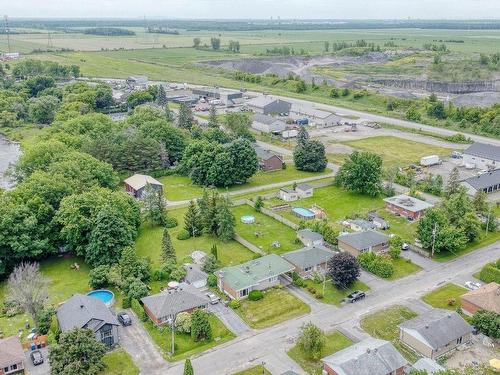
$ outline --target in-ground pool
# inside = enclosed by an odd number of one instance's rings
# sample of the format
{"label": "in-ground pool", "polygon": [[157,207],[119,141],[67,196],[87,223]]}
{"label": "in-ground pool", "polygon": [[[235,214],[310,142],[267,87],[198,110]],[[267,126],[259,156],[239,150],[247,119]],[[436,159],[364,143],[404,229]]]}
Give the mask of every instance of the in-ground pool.
{"label": "in-ground pool", "polygon": [[109,307],[111,307],[114,303],[114,295],[113,291],[100,289],[101,290],[96,290],[92,291],[87,294],[90,297],[96,298],[101,300],[102,301]]}
{"label": "in-ground pool", "polygon": [[315,217],[315,213],[312,211],[308,209],[301,207],[294,207],[293,209],[292,207],[292,212],[297,216],[304,219],[314,219]]}
{"label": "in-ground pool", "polygon": [[255,222],[255,217],[252,215],[245,215],[240,218],[241,222],[247,224],[251,224]]}

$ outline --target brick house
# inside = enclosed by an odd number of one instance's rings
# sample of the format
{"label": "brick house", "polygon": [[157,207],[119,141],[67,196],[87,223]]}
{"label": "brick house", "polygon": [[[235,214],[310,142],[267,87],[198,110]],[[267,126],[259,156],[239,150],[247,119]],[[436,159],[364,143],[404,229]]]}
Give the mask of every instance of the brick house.
{"label": "brick house", "polygon": [[255,150],[259,164],[260,169],[264,171],[270,171],[279,170],[283,169],[284,163],[282,156],[276,154],[270,151],[264,149],[254,143],[253,147]]}
{"label": "brick house", "polygon": [[333,257],[335,253],[321,245],[308,247],[297,250],[288,252],[281,256],[295,267],[294,271],[299,274],[303,278],[311,278],[315,273],[324,274],[327,270],[327,262]]}
{"label": "brick house", "polygon": [[144,191],[148,183],[152,188],[161,192],[163,191],[163,184],[157,180],[150,176],[146,175],[138,174],[134,174],[134,175],[124,180],[125,191],[129,194],[135,198],[139,199],[143,198]]}
{"label": "brick house", "polygon": [[372,338],[368,338],[322,359],[325,373],[329,375],[404,375],[405,368],[408,363],[390,342],[383,340]]}
{"label": "brick house", "polygon": [[24,364],[25,358],[25,354],[19,338],[15,336],[12,336],[4,339],[0,339],[0,375],[20,374],[24,372],[25,365]]}
{"label": "brick house", "polygon": [[413,197],[406,195],[403,194],[387,198],[384,199],[386,209],[396,215],[405,217],[414,220],[416,220],[423,216],[426,210],[433,207],[433,205],[429,203]]}
{"label": "brick house", "polygon": [[484,285],[478,289],[470,291],[460,297],[461,301],[462,309],[466,312],[472,314],[476,313],[478,311],[482,310],[494,312],[497,314],[500,314],[500,285],[494,282]]}
{"label": "brick house", "polygon": [[364,252],[370,252],[381,253],[386,252],[389,248],[389,237],[381,233],[371,230],[365,231],[342,234],[337,237],[338,243],[338,248],[342,251],[348,252],[357,257]]}

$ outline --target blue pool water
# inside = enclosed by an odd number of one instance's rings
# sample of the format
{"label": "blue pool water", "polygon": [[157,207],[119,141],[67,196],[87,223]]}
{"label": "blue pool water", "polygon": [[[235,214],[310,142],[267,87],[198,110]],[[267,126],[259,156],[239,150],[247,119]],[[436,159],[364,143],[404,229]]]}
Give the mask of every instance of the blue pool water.
{"label": "blue pool water", "polygon": [[302,207],[296,207],[292,209],[293,213],[301,217],[307,218],[311,218],[311,219],[315,217],[315,213],[310,210]]}
{"label": "blue pool water", "polygon": [[255,217],[252,215],[245,215],[241,217],[241,222],[248,224],[256,222],[255,221]]}
{"label": "blue pool water", "polygon": [[95,290],[90,292],[87,294],[90,298],[91,297],[99,299],[104,302],[107,306],[111,306],[113,304],[114,300],[114,293],[108,290]]}

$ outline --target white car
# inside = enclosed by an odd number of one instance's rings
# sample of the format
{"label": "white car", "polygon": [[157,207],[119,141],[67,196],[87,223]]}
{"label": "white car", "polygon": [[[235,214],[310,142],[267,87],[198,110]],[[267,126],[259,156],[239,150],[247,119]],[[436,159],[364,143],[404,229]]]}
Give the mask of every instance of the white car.
{"label": "white car", "polygon": [[471,289],[469,290],[474,290],[479,289],[482,285],[480,283],[471,281],[466,281],[464,284],[466,288]]}
{"label": "white car", "polygon": [[220,300],[220,298],[216,295],[213,293],[210,292],[205,295],[209,298],[210,304],[217,304]]}

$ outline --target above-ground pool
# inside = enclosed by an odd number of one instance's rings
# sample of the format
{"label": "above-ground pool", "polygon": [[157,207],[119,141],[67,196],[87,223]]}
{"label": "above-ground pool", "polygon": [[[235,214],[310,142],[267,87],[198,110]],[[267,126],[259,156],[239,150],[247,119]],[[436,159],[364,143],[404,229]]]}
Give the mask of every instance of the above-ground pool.
{"label": "above-ground pool", "polygon": [[240,218],[241,222],[247,224],[251,224],[255,222],[255,216],[251,215],[245,215]]}
{"label": "above-ground pool", "polygon": [[292,207],[292,212],[297,216],[304,219],[314,219],[315,217],[315,213],[312,211],[308,209],[301,207],[294,207],[293,209]]}
{"label": "above-ground pool", "polygon": [[109,307],[111,307],[114,303],[114,293],[109,290],[104,290],[100,289],[102,290],[96,290],[92,291],[87,294],[89,297],[96,298],[102,301]]}

